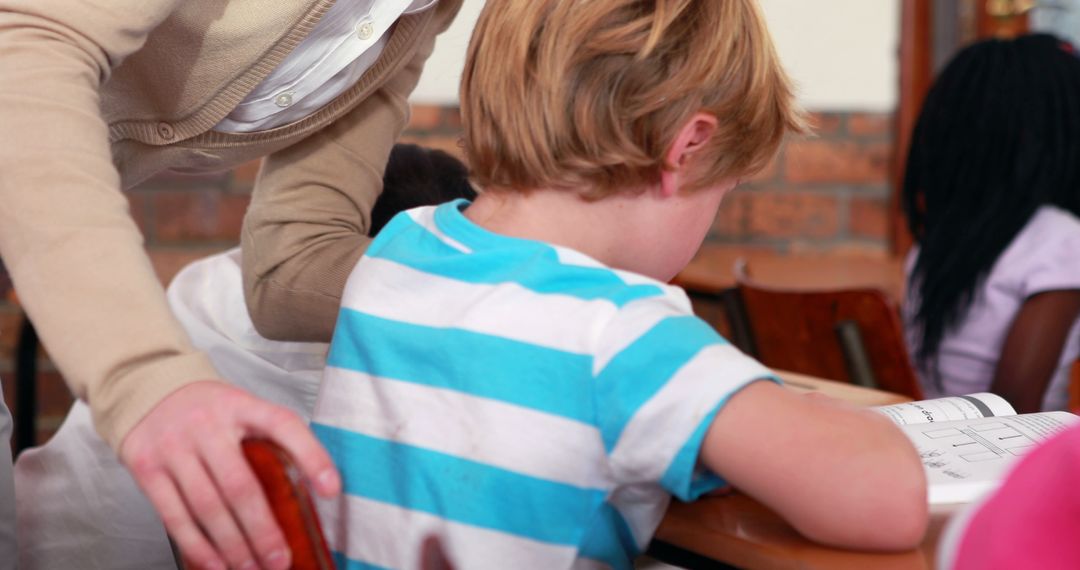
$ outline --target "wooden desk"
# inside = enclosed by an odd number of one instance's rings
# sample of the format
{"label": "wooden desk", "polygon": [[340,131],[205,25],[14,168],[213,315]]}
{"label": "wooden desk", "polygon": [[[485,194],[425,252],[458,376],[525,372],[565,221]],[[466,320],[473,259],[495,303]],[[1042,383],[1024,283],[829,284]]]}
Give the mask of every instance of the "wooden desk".
{"label": "wooden desk", "polygon": [[879,406],[897,404],[911,401],[912,399],[900,394],[865,388],[853,384],[831,381],[793,372],[773,370],[783,380],[788,388],[801,393],[819,393],[860,406]]}
{"label": "wooden desk", "polygon": [[746,259],[752,278],[762,284],[780,286],[793,286],[810,289],[820,288],[824,289],[870,287],[881,289],[893,300],[899,302],[903,297],[903,260],[893,256],[818,254],[780,254],[769,251],[736,249],[706,244],[674,281],[684,287],[704,291],[717,291],[735,285],[733,267],[736,259]]}
{"label": "wooden desk", "polygon": [[[691,503],[673,502],[654,537],[648,553],[659,560],[696,568],[722,568],[730,566],[753,569],[904,570],[933,570],[939,536],[948,518],[955,510],[955,505],[931,511],[930,524],[922,545],[917,550],[901,553],[880,553],[849,551],[818,545],[803,537],[776,514],[750,497],[737,493],[725,496],[706,497]],[[802,392],[818,392],[860,405],[885,405],[910,401],[904,396],[778,371],[790,388]]]}
{"label": "wooden desk", "polygon": [[693,568],[723,568],[729,565],[737,568],[758,569],[841,570],[930,570],[934,568],[938,542],[944,526],[955,507],[932,510],[929,528],[923,542],[917,550],[900,553],[881,553],[850,551],[818,545],[801,536],[776,514],[753,499],[738,493],[727,496],[706,497],[691,503],[673,502],[654,537],[648,553],[658,560]]}

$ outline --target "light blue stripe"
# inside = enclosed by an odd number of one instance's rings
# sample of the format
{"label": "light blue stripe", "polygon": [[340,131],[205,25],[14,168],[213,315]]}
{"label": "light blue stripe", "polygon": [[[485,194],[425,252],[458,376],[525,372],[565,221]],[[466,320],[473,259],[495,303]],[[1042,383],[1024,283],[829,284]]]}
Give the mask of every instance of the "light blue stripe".
{"label": "light blue stripe", "polygon": [[436,216],[440,229],[449,236],[473,249],[473,253],[464,253],[452,247],[407,216],[400,216],[378,236],[366,252],[367,256],[389,260],[423,272],[468,283],[483,284],[515,283],[537,293],[562,294],[584,300],[605,300],[619,307],[639,299],[664,295],[663,289],[655,284],[628,284],[610,269],[561,264],[556,249],[542,242],[508,237],[488,232],[470,222],[456,209],[459,203],[448,203],[439,207]]}
{"label": "light blue stripe", "polygon": [[[693,315],[665,318],[613,358],[597,376],[597,401],[602,403],[598,410],[601,431],[606,450],[611,451],[625,427],[641,407],[650,399],[688,362],[707,346],[728,344],[706,323]],[[723,374],[723,370],[716,370],[718,376]]]}
{"label": "light blue stripe", "polygon": [[688,502],[695,500],[706,493],[726,485],[726,481],[716,474],[707,469],[696,469],[699,463],[700,451],[706,434],[719,412],[733,396],[750,384],[760,380],[771,381],[781,384],[776,377],[750,378],[745,383],[734,388],[721,399],[706,416],[679,450],[659,482],[669,492],[681,501]]}
{"label": "light blue stripe", "polygon": [[583,385],[591,379],[592,357],[538,346],[490,335],[450,328],[437,328],[398,322],[347,309],[341,309],[326,365],[398,380],[449,389],[513,404],[594,425],[596,416],[589,385]]}
{"label": "light blue stripe", "polygon": [[603,503],[605,492],[537,478],[447,454],[314,423],[312,429],[335,461],[341,473],[345,493],[441,517],[448,520],[553,544],[578,546],[583,532],[581,524]]}
{"label": "light blue stripe", "polygon": [[640,552],[633,534],[625,520],[617,510],[609,504],[605,502],[587,531],[579,552],[580,557],[601,562],[616,570],[627,570],[633,567],[632,561]]}
{"label": "light blue stripe", "polygon": [[390,568],[348,558],[345,554],[335,551],[331,553],[335,565],[336,570],[393,570]]}

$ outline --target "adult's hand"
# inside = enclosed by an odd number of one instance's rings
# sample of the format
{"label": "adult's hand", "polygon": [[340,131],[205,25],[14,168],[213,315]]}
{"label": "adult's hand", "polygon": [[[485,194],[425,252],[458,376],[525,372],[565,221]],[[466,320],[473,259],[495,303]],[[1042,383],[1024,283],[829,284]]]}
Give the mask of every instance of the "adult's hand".
{"label": "adult's hand", "polygon": [[340,493],[340,478],[328,455],[299,416],[287,409],[264,401],[228,384],[207,381],[189,384],[166,397],[134,427],[121,444],[120,457],[161,516],[166,529],[187,561],[201,568],[266,568],[274,570],[289,568],[291,557],[281,530],[274,519],[264,495],[240,448],[240,441],[247,437],[262,437],[280,444],[319,494],[330,498]]}

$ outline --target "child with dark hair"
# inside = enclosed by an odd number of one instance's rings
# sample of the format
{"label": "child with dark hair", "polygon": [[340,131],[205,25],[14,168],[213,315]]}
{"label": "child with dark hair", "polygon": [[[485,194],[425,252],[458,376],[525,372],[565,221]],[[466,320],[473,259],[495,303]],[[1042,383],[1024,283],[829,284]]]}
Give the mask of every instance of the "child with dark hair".
{"label": "child with dark hair", "polygon": [[948,65],[927,96],[912,139],[903,191],[911,231],[917,243],[907,262],[909,291],[904,315],[908,341],[927,396],[952,395],[990,390],[1008,399],[1019,412],[1066,408],[1069,366],[1080,354],[1080,165],[1080,62],[1069,45],[1050,35],[1032,35],[1010,40],[989,40],[967,47]]}
{"label": "child with dark hair", "polygon": [[420,206],[436,204],[460,198],[471,200],[476,197],[476,192],[469,182],[467,166],[453,156],[441,150],[410,144],[397,144],[392,149],[384,175],[383,190],[372,210],[369,235],[374,237],[391,218],[398,213]]}

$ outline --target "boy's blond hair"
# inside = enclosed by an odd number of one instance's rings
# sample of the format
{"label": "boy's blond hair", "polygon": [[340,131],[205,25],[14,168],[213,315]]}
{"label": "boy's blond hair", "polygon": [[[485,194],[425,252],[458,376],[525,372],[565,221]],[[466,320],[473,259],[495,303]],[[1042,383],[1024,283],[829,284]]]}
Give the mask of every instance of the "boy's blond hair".
{"label": "boy's blond hair", "polygon": [[541,188],[579,189],[586,198],[597,199],[619,191],[638,190],[657,181],[661,169],[672,168],[664,159],[679,130],[698,111],[717,117],[720,127],[700,154],[702,174],[687,187],[698,188],[757,171],[773,156],[786,130],[802,131],[802,118],[755,0],[488,0],[472,36],[461,87],[464,144],[475,181],[483,187],[519,190]]}

